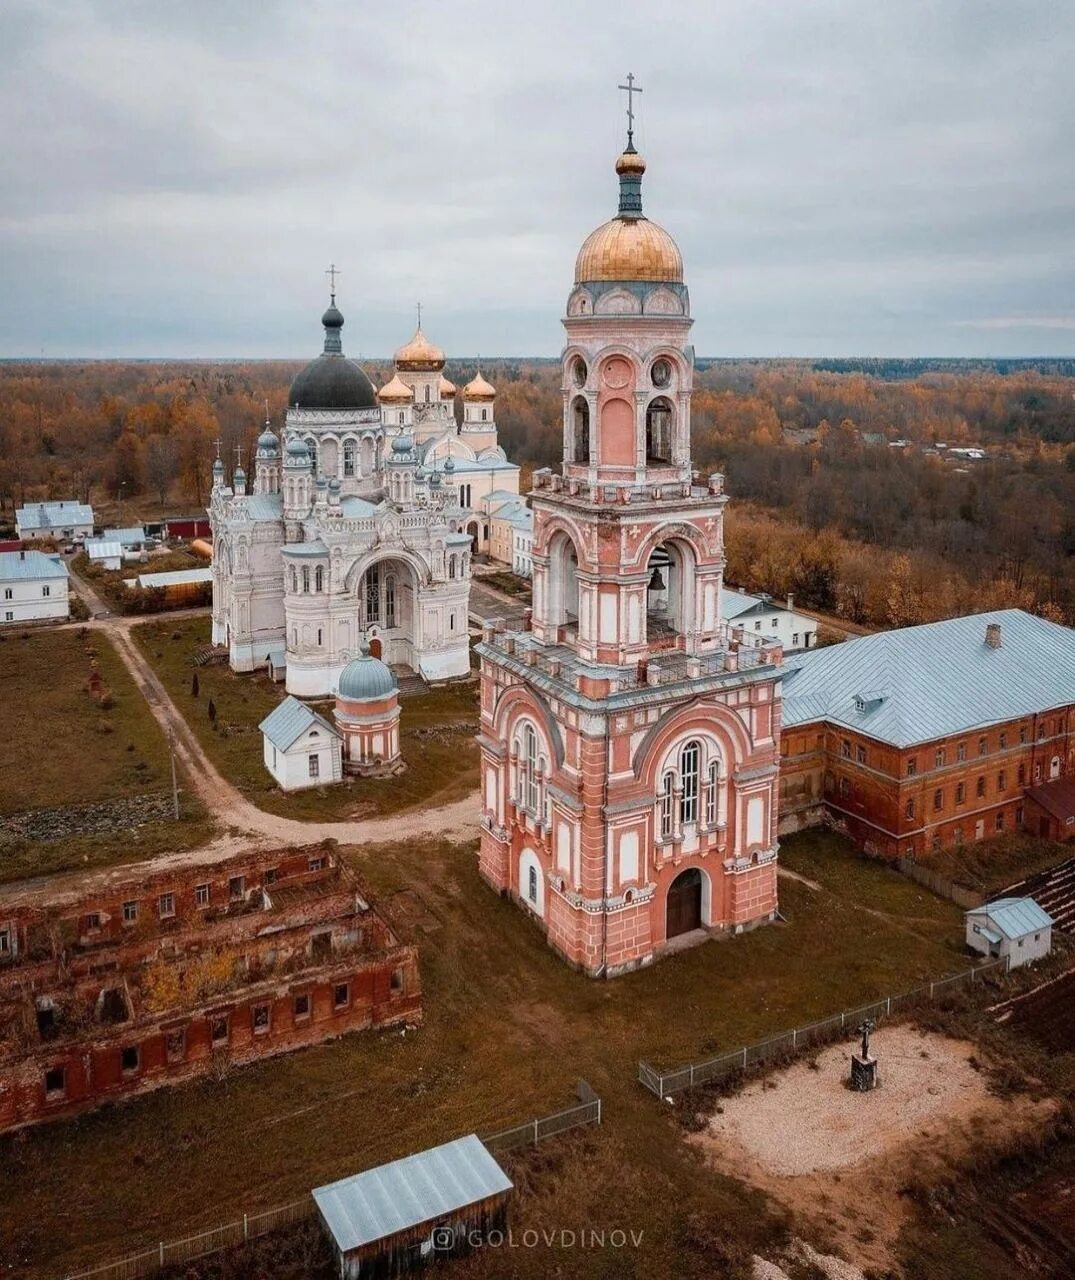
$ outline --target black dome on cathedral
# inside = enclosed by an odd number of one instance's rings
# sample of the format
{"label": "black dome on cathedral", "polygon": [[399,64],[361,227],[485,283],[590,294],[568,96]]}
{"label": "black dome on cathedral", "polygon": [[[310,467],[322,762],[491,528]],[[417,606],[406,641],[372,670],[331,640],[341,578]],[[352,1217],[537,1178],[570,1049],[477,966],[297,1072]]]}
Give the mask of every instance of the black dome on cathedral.
{"label": "black dome on cathedral", "polygon": [[375,389],[370,379],[357,364],[340,353],[325,353],[314,360],[301,371],[292,382],[289,394],[289,407],[308,409],[364,409],[377,407]]}
{"label": "black dome on cathedral", "polygon": [[322,317],[325,333],[325,348],[322,354],[306,366],[292,382],[289,393],[289,408],[334,410],[373,409],[378,407],[374,385],[358,364],[342,355],[341,331],[345,320],[337,308],[334,298]]}

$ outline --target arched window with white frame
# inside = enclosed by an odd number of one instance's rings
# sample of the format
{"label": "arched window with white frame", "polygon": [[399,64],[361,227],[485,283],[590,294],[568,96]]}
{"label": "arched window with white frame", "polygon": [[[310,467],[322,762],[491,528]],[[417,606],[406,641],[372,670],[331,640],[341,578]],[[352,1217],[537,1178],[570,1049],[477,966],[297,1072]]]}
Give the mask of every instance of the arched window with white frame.
{"label": "arched window with white frame", "polygon": [[309,593],[310,589],[310,578],[309,567],[304,566],[302,570],[302,587],[303,593]]}
{"label": "arched window with white frame", "polygon": [[297,569],[292,565],[290,572],[290,580],[291,592],[296,595],[298,591],[298,582]]}
{"label": "arched window with white frame", "polygon": [[344,477],[353,477],[355,474],[356,450],[356,443],[352,438],[344,441],[343,451]]}
{"label": "arched window with white frame", "polygon": [[679,765],[681,794],[680,805],[680,822],[685,825],[696,823],[698,819],[699,791],[701,760],[701,744],[694,739],[685,744],[681,751]]}
{"label": "arched window with white frame", "polygon": [[317,566],[315,570],[315,591],[321,593],[324,588],[324,572],[322,566]]}

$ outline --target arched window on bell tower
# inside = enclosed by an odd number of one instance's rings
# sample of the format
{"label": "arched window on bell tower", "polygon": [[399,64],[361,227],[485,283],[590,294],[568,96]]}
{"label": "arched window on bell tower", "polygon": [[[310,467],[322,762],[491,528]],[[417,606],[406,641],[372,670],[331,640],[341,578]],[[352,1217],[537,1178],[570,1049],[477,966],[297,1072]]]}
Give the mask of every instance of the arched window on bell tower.
{"label": "arched window on bell tower", "polygon": [[573,447],[573,460],[577,463],[590,463],[590,424],[589,405],[584,396],[577,396],[573,402],[572,407]]}
{"label": "arched window on bell tower", "polygon": [[674,421],[674,409],[671,402],[665,397],[658,397],[648,404],[646,415],[646,459],[648,463],[672,463],[672,445]]}

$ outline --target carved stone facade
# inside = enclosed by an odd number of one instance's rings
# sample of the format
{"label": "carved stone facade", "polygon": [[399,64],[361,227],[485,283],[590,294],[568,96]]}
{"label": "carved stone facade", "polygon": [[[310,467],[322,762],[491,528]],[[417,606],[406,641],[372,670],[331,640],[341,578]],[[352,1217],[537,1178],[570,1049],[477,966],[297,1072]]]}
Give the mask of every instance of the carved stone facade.
{"label": "carved stone facade", "polygon": [[778,644],[746,649],[731,638],[719,612],[724,562],[722,476],[699,482],[690,465],[690,409],[693,367],[689,307],[679,252],[669,234],[641,217],[641,160],[630,146],[617,163],[621,187],[620,214],[588,237],[579,255],[564,323],[567,339],[563,352],[564,457],[562,473],[537,472],[533,492],[533,613],[529,629],[513,634],[489,627],[478,650],[481,657],[482,828],[479,871],[491,885],[514,898],[541,926],[554,950],[590,975],[609,976],[649,962],[679,938],[700,939],[712,932],[737,932],[774,918],[777,904],[776,794],[780,720]]}
{"label": "carved stone facade", "polygon": [[518,470],[497,446],[493,388],[479,375],[463,390],[464,422],[457,426],[454,411],[456,388],[443,377],[444,355],[420,333],[396,354],[394,377],[377,393],[362,370],[342,354],[343,318],[333,303],[323,316],[326,349],[292,383],[283,448],[268,424],[258,441],[253,490],[248,495],[246,473],[238,466],[229,487],[219,458],[214,468],[210,515],[213,533],[213,641],[228,648],[233,670],[286,666],[286,690],[301,697],[332,694],[341,671],[366,642],[388,663],[413,669],[431,682],[469,675],[468,610],[471,555],[486,548],[489,522],[480,516],[482,498],[491,491],[518,491]]}

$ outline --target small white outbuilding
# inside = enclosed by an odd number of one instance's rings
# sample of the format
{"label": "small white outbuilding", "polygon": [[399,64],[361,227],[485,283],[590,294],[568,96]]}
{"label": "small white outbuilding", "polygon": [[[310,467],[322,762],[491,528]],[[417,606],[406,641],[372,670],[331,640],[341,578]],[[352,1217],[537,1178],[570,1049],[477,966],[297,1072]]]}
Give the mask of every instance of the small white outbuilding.
{"label": "small white outbuilding", "polygon": [[1051,949],[1051,931],[1053,920],[1032,897],[1006,897],[966,911],[966,939],[968,947],[992,958],[1009,958],[1009,967],[1017,967],[1048,955]]}
{"label": "small white outbuilding", "polygon": [[332,724],[295,697],[289,696],[262,721],[259,728],[263,735],[264,760],[265,766],[283,790],[288,791],[340,782],[342,778],[342,746],[340,736]]}

